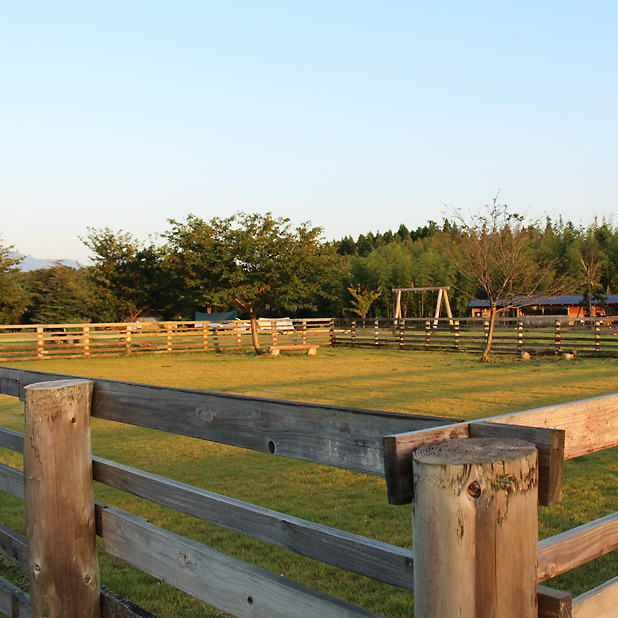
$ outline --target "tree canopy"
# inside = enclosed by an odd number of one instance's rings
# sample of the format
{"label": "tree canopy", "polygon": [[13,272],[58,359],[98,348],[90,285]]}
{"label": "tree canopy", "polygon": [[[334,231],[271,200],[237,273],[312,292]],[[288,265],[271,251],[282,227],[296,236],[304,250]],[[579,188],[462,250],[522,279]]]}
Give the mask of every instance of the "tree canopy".
{"label": "tree canopy", "polygon": [[[450,302],[455,315],[467,315],[469,301],[474,298],[498,301],[504,311],[509,297],[561,292],[584,295],[583,312],[590,314],[589,298],[602,301],[606,294],[618,292],[618,228],[610,221],[596,221],[585,227],[561,219],[530,222],[517,217],[495,201],[474,218],[460,216],[456,211],[441,223],[429,222],[416,230],[401,223],[397,230],[375,231],[326,243],[319,228],[307,223],[295,227],[290,221],[267,214],[238,213],[234,216],[207,220],[191,215],[182,221],[170,220],[166,231],[156,239],[141,240],[123,231],[90,228],[84,242],[91,251],[92,265],[79,270],[56,266],[49,270],[20,272],[9,247],[0,246],[0,318],[4,323],[103,322],[132,320],[145,315],[169,319],[193,319],[196,311],[227,311],[237,308],[240,317],[273,316],[281,317],[342,316],[347,312],[373,317],[392,317],[394,309],[393,288],[451,286]],[[428,317],[436,303],[435,291],[402,297],[402,317]],[[484,254],[489,278],[484,280],[470,273],[475,259]]]}
{"label": "tree canopy", "polygon": [[194,307],[200,303],[219,304],[227,300],[248,314],[251,320],[255,349],[259,349],[256,324],[258,313],[263,309],[292,312],[300,308],[315,308],[314,300],[322,280],[334,264],[332,257],[325,249],[322,239],[322,229],[306,223],[294,228],[287,218],[275,218],[270,214],[248,214],[242,212],[227,218],[214,218],[207,222],[195,216],[189,216],[186,222],[170,221],[171,229],[166,235],[170,260],[182,280],[187,299],[192,301]]}

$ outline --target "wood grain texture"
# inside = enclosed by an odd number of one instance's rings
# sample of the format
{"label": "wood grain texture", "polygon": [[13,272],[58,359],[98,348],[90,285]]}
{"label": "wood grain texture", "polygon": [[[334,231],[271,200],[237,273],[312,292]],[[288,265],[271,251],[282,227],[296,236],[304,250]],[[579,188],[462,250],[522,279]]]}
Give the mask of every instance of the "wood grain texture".
{"label": "wood grain texture", "polygon": [[27,570],[28,561],[27,556],[27,549],[25,537],[10,529],[5,526],[0,524],[0,554],[18,566],[25,571]]}
{"label": "wood grain texture", "polygon": [[95,527],[89,414],[92,383],[84,380],[66,380],[33,384],[26,388],[24,455],[24,492],[26,512],[26,536],[28,544],[28,570],[32,611],[33,615],[54,618],[100,618],[99,579]]}
{"label": "wood grain texture", "polygon": [[94,458],[94,478],[98,481],[169,507],[181,512],[283,548],[359,574],[409,590],[413,590],[413,554],[410,550],[332,528],[187,485],[110,461]]}
{"label": "wood grain texture", "polygon": [[478,437],[510,438],[523,440],[533,443],[537,449],[538,453],[539,481],[539,504],[543,506],[554,506],[561,502],[563,478],[565,434],[565,430],[502,424],[490,422],[472,422],[469,427],[471,438]]}
{"label": "wood grain texture", "polygon": [[184,591],[198,599],[238,618],[305,618],[309,616],[324,618],[375,618],[376,614],[296,583],[268,571],[243,562],[195,542],[159,528],[136,516],[111,508],[106,508],[101,511],[101,524],[105,551]]}
{"label": "wood grain texture", "polygon": [[536,560],[538,519],[537,510],[537,452],[533,445],[522,440],[484,438],[450,440],[422,446],[414,454],[414,498],[412,510],[415,563],[415,618],[474,617],[537,618]]}
{"label": "wood grain texture", "polygon": [[18,498],[23,499],[24,497],[24,483],[23,472],[4,464],[0,464],[0,489]]}
{"label": "wood grain texture", "polygon": [[16,452],[23,453],[23,434],[15,431],[0,427],[0,447],[6,448]]}
{"label": "wood grain texture", "polygon": [[101,618],[157,618],[155,615],[143,609],[119,595],[112,590],[104,586],[101,586]]}
{"label": "wood grain texture", "polygon": [[537,590],[538,610],[538,618],[572,618],[572,598],[571,594],[542,586],[538,586]]}
{"label": "wood grain texture", "polygon": [[534,443],[539,453],[539,503],[544,506],[551,506],[560,502],[562,488],[565,433],[560,430],[493,423],[482,421],[475,421],[422,430],[403,435],[388,436],[384,437],[384,463],[389,503],[394,504],[406,504],[411,502],[413,498],[412,469],[412,456],[415,450],[423,445],[449,439],[482,437],[509,438],[525,440]]}
{"label": "wood grain texture", "polygon": [[[157,617],[124,598],[105,586],[101,586],[101,614],[102,618],[155,618]],[[5,527],[0,524],[0,554],[14,563],[25,571],[27,570],[27,549],[25,537]],[[28,599],[28,609],[29,607],[29,596]]]}
{"label": "wood grain texture", "polygon": [[[108,380],[95,379],[92,406],[93,416],[282,456],[291,457],[380,475],[384,474],[383,448],[382,439],[384,435],[407,432],[450,423],[451,419],[302,403],[192,390],[152,386]],[[41,381],[66,379],[71,376],[19,370],[20,390],[28,384]]]}
{"label": "wood grain texture", "polygon": [[565,532],[545,539],[539,542],[537,578],[539,582],[552,578],[606,554],[618,548],[618,513],[614,513]]}
{"label": "wood grain texture", "polygon": [[573,618],[608,618],[616,616],[618,608],[618,576],[596,588],[577,597],[573,601],[573,609],[572,614]]}
{"label": "wood grain texture", "polygon": [[30,599],[28,595],[12,584],[3,578],[0,578],[0,613],[9,618],[31,618],[30,603]]}
{"label": "wood grain texture", "polygon": [[549,456],[549,468],[544,465],[542,491],[539,495],[542,505],[553,505],[559,501],[562,476],[562,466],[559,462],[561,449],[565,460],[571,459],[618,445],[618,395],[611,395],[488,418],[477,421],[459,423],[426,430],[418,430],[404,434],[385,436],[384,441],[385,469],[389,499],[392,504],[406,504],[412,500],[412,487],[410,479],[410,464],[413,451],[424,443],[470,435],[470,425],[484,423],[565,431],[563,447],[560,438],[555,435],[548,440],[541,440],[538,444],[539,451],[544,452],[543,459],[546,464]]}

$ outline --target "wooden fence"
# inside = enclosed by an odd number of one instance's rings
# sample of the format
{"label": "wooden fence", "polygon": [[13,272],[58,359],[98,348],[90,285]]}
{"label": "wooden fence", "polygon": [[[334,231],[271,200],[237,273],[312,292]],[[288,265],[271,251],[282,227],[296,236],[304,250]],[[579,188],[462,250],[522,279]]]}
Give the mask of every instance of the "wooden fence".
{"label": "wooden fence", "polygon": [[[618,548],[618,512],[538,543],[537,504],[555,505],[561,498],[563,461],[618,445],[618,394],[464,423],[447,419],[308,404],[70,376],[0,367],[0,393],[25,400],[26,435],[0,428],[0,447],[24,453],[25,472],[0,464],[0,489],[26,500],[27,539],[0,525],[0,553],[29,572],[30,597],[8,582],[0,580],[0,613],[6,616],[144,618],[152,615],[98,584],[95,533],[102,537],[102,550],[233,616],[275,618],[377,616],[373,613],[234,558],[160,528],[133,514],[92,502],[92,479],[201,519],[336,566],[414,592],[416,618],[486,617],[519,618],[537,616],[544,618],[596,618],[613,615],[618,602],[618,578],[576,598],[538,584]],[[391,504],[412,504],[415,552],[236,500],[90,455],[89,420],[91,416],[259,451],[267,456],[291,457],[384,476]],[[434,473],[455,475],[449,482],[435,483]]]}
{"label": "wooden fence", "polygon": [[[332,341],[337,345],[443,351],[452,350],[467,352],[479,352],[484,349],[489,329],[489,321],[480,318],[436,319],[401,318],[397,320],[389,319],[335,319]],[[492,352],[507,354],[526,352],[537,354],[574,352],[585,354],[618,354],[618,317],[570,319],[566,317],[554,318],[549,316],[525,318],[499,318],[496,323],[492,346]]]}
{"label": "wooden fence", "polygon": [[[0,361],[82,357],[127,354],[239,350],[252,349],[250,322],[235,320],[216,324],[198,321],[69,324],[24,325],[0,325]],[[332,319],[260,319],[258,337],[261,345],[266,347],[279,344],[292,345],[330,345]]]}

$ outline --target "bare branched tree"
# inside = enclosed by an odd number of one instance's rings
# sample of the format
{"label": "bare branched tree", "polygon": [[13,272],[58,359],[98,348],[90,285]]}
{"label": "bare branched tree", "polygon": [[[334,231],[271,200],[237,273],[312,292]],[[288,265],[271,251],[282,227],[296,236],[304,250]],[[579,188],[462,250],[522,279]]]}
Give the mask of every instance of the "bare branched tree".
{"label": "bare branched tree", "polygon": [[562,276],[557,276],[554,263],[545,260],[533,249],[540,235],[538,222],[527,222],[523,216],[509,211],[507,205],[499,204],[497,197],[480,212],[466,217],[456,209],[452,213],[458,229],[457,233],[452,235],[452,243],[449,254],[461,277],[482,290],[489,304],[489,331],[481,362],[488,362],[492,344],[496,317],[512,309],[532,305],[549,297],[564,293],[572,283]]}

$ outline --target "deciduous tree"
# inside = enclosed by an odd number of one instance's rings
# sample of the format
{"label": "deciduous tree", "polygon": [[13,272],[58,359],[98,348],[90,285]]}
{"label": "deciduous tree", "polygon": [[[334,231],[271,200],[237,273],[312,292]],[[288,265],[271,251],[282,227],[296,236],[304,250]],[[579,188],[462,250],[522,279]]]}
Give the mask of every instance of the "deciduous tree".
{"label": "deciduous tree", "polygon": [[564,292],[571,282],[567,278],[557,275],[552,262],[543,260],[534,247],[539,238],[538,223],[526,222],[523,216],[510,211],[507,205],[499,204],[495,197],[493,202],[480,212],[466,217],[459,211],[454,212],[458,227],[457,233],[450,234],[452,242],[459,250],[448,249],[451,259],[462,277],[482,291],[489,303],[489,331],[481,362],[488,362],[493,339],[495,321],[497,316],[512,309],[534,304],[540,300]]}
{"label": "deciduous tree", "polygon": [[270,214],[250,214],[242,212],[226,218],[214,218],[207,222],[191,214],[185,222],[170,220],[172,228],[166,235],[170,251],[170,258],[176,271],[182,273],[189,294],[195,301],[224,303],[226,299],[250,315],[253,345],[257,353],[261,353],[257,329],[257,315],[263,309],[291,312],[301,308],[314,307],[314,297],[321,283],[333,265],[333,254],[327,250],[322,240],[322,229],[305,223],[293,228],[288,218],[275,218]]}

